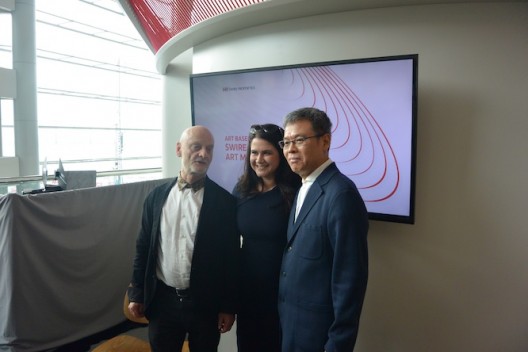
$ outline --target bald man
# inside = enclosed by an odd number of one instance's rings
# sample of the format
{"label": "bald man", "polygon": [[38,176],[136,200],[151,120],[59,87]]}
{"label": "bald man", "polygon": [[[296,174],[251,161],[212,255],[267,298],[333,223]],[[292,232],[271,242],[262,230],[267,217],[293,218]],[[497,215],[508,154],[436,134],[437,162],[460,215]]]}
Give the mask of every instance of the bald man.
{"label": "bald man", "polygon": [[176,146],[176,152],[181,161],[181,171],[177,178],[153,190],[145,200],[140,233],[137,239],[131,286],[128,291],[130,301],[129,310],[136,317],[146,316],[149,321],[149,340],[153,352],[180,352],[187,333],[191,352],[217,352],[220,334],[229,331],[233,324],[237,301],[238,253],[240,243],[236,225],[236,201],[229,193],[206,176],[213,156],[214,138],[208,129],[202,126],[195,126],[185,130]]}

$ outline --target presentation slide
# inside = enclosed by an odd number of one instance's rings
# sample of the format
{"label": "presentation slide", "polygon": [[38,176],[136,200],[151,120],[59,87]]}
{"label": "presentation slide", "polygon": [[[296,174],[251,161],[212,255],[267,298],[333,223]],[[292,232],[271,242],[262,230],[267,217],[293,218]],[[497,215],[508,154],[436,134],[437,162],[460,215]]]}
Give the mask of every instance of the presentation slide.
{"label": "presentation slide", "polygon": [[274,123],[282,127],[284,117],[288,112],[303,107],[316,107],[327,112],[333,124],[330,156],[342,172],[355,182],[366,204],[371,217],[402,222],[413,222],[416,106],[416,81],[417,55],[378,59],[317,64],[195,75],[191,77],[193,124],[207,126],[213,132],[215,139],[214,159],[208,175],[230,192],[233,188],[243,169],[250,126],[254,124]]}

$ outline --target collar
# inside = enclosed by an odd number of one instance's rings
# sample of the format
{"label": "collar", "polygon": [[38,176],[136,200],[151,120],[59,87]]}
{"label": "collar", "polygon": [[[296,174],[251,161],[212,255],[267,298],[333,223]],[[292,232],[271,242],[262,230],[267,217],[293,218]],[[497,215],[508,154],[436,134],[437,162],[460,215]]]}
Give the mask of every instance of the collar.
{"label": "collar", "polygon": [[334,162],[330,159],[327,159],[324,163],[320,165],[320,166],[304,179],[302,181],[303,185],[305,183],[313,183],[318,176],[330,165]]}

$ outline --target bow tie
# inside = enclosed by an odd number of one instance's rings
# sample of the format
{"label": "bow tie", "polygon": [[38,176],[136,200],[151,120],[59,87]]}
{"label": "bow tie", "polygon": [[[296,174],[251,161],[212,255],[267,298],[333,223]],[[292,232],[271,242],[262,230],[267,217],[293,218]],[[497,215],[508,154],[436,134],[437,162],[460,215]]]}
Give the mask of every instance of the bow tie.
{"label": "bow tie", "polygon": [[196,192],[203,188],[205,184],[205,177],[197,181],[192,184],[187,183],[182,177],[178,177],[178,188],[182,191],[187,188],[191,188],[193,192]]}

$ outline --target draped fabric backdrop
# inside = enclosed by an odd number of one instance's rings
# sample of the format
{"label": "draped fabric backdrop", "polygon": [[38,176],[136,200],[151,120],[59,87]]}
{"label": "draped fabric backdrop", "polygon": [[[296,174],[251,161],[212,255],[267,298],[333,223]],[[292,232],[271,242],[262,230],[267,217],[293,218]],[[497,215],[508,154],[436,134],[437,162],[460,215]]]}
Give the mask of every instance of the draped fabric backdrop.
{"label": "draped fabric backdrop", "polygon": [[33,195],[10,194],[0,197],[0,351],[39,351],[71,342],[111,327],[125,320],[122,309],[123,298],[131,276],[133,258],[135,254],[135,240],[139,230],[143,202],[148,193],[156,186],[168,180],[155,180],[128,184]]}

